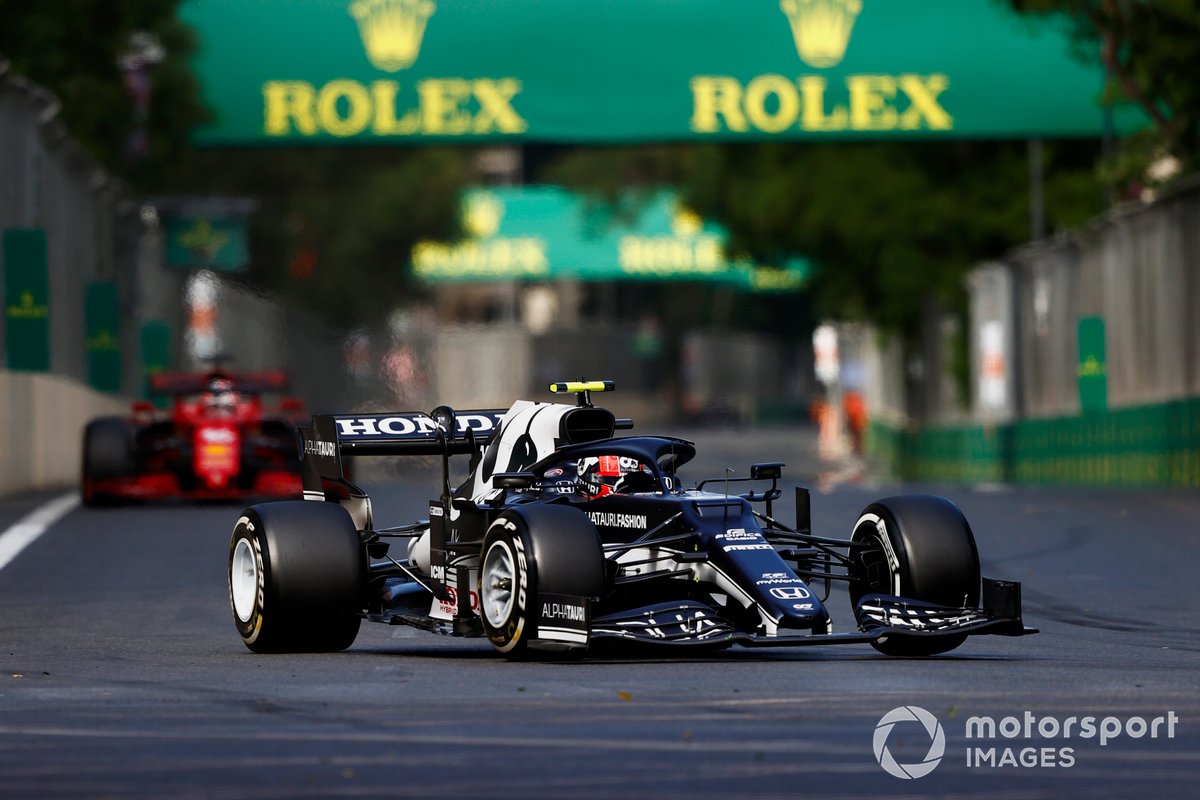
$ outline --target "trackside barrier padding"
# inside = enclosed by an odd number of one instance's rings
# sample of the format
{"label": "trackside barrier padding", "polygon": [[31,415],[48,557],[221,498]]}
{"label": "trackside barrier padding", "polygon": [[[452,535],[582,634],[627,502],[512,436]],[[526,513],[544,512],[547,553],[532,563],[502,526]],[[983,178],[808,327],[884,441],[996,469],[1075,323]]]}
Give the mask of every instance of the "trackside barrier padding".
{"label": "trackside barrier padding", "polygon": [[1001,481],[1021,483],[1200,487],[1200,397],[1078,416],[1020,421],[1005,425],[900,430],[877,422],[870,425],[868,448],[872,457],[884,463],[897,477],[910,480]]}

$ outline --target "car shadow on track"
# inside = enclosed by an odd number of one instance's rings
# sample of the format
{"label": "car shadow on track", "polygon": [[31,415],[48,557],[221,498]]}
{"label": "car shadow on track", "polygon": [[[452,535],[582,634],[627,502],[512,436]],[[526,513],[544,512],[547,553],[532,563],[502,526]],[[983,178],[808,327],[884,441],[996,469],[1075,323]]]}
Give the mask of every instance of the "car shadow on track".
{"label": "car shadow on track", "polygon": [[798,662],[869,662],[892,663],[898,662],[953,663],[978,662],[1029,662],[1029,655],[1011,656],[990,653],[977,655],[949,653],[935,656],[910,658],[885,655],[859,649],[852,652],[831,647],[811,650],[794,648],[786,650],[714,649],[682,651],[678,648],[638,644],[616,643],[582,653],[534,653],[518,659],[508,659],[488,647],[416,645],[406,643],[402,646],[356,646],[345,653],[403,658],[440,659],[460,661],[508,660],[512,662],[555,665],[692,664]]}

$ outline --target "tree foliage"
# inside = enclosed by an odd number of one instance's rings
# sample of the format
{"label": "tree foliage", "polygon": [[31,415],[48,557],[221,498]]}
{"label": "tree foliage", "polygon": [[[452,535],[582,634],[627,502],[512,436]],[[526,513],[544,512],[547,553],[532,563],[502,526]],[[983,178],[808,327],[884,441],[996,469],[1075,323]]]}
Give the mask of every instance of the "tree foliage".
{"label": "tree foliage", "polygon": [[[53,91],[60,100],[62,118],[71,132],[103,165],[138,189],[155,190],[169,183],[176,166],[187,157],[191,132],[208,117],[189,61],[196,48],[195,35],[175,15],[181,0],[140,0],[136,2],[113,2],[109,0],[57,0],[52,3],[33,3],[26,0],[0,0],[0,56],[8,60],[13,71]],[[130,152],[131,139],[140,125],[133,97],[126,87],[118,63],[136,32],[150,33],[163,47],[163,61],[148,68],[151,96],[145,120],[146,149]]]}
{"label": "tree foliage", "polygon": [[1152,123],[1152,129],[1130,139],[1121,150],[1121,158],[1107,167],[1121,182],[1144,181],[1148,165],[1168,155],[1179,160],[1182,174],[1200,169],[1200,85],[1195,76],[1200,73],[1200,5],[1193,0],[1007,0],[1015,10],[1032,16],[1063,15],[1071,23],[1079,57],[1104,66],[1108,77],[1110,101],[1124,100],[1136,103]]}
{"label": "tree foliage", "polygon": [[[190,63],[198,47],[194,32],[176,17],[183,0],[56,0],[52,3],[0,0],[0,57],[9,61],[13,72],[51,90],[60,100],[61,116],[72,135],[108,169],[141,194],[250,196],[260,205],[251,218],[251,267],[245,279],[256,287],[301,302],[335,323],[351,325],[375,320],[395,307],[421,295],[403,271],[414,243],[425,237],[453,238],[457,232],[456,199],[459,191],[474,179],[472,151],[428,148],[196,149],[191,144],[194,131],[210,118]],[[151,34],[163,48],[163,59],[147,68],[151,102],[141,120],[119,63],[138,32]],[[145,131],[145,148],[131,148],[140,127]]]}
{"label": "tree foliage", "polygon": [[[682,187],[686,199],[699,213],[721,222],[731,231],[733,251],[770,264],[792,254],[808,256],[819,265],[813,288],[818,315],[870,321],[886,329],[912,335],[920,325],[920,310],[929,298],[945,309],[962,308],[965,298],[962,281],[967,270],[1029,238],[1030,229],[1030,177],[1025,142],[875,143],[780,143],[575,149],[564,152],[545,167],[543,177],[581,189],[612,203],[626,187],[672,184]],[[1069,141],[1050,145],[1046,174],[1047,220],[1050,230],[1078,224],[1102,208],[1103,190],[1090,171],[1099,143]]]}
{"label": "tree foliage", "polygon": [[266,290],[309,307],[330,322],[346,327],[375,323],[395,308],[426,299],[425,290],[405,271],[413,246],[422,239],[452,240],[459,235],[458,194],[475,179],[473,151],[450,148],[315,148],[276,150],[214,150],[197,153],[185,182],[191,193],[252,196],[260,203],[251,220],[252,265],[249,280]]}

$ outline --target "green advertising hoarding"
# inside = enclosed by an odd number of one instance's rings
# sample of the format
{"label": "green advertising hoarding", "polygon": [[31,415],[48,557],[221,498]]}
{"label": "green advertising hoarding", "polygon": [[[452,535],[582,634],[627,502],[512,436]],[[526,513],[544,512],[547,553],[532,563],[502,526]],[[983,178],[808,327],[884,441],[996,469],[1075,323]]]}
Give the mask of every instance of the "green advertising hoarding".
{"label": "green advertising hoarding", "polygon": [[1077,333],[1078,339],[1078,364],[1077,377],[1081,411],[1086,414],[1106,411],[1108,407],[1107,396],[1107,377],[1105,323],[1101,316],[1082,317],[1078,323]]}
{"label": "green advertising hoarding", "polygon": [[[200,142],[212,145],[516,140],[573,141],[836,139],[870,137],[1000,138],[1099,136],[1105,128],[1102,69],[1073,59],[1064,25],[1019,17],[999,0],[617,0],[594,1],[527,0],[186,0],[182,16],[199,34],[201,45],[196,68],[217,121],[200,134]],[[1121,131],[1140,124],[1140,118],[1127,109],[1115,121]]]}
{"label": "green advertising hoarding", "polygon": [[777,267],[766,267],[726,256],[727,232],[718,225],[705,221],[679,201],[675,194],[665,190],[643,197],[631,196],[616,208],[592,201],[554,185],[474,189],[464,193],[460,211],[465,240],[458,242],[421,241],[412,252],[413,273],[429,282],[569,279],[586,281],[669,280],[716,281],[744,291],[789,291],[801,288],[810,276],[810,265],[796,257]]}
{"label": "green advertising hoarding", "polygon": [[178,269],[208,269],[225,272],[243,271],[249,262],[245,216],[236,215],[223,215],[176,213],[163,216],[164,263],[167,267]]}
{"label": "green advertising hoarding", "polygon": [[117,284],[111,281],[101,281],[88,284],[85,297],[86,338],[85,347],[89,385],[100,391],[119,392],[121,387],[121,377],[120,308]]}
{"label": "green advertising hoarding", "polygon": [[4,273],[4,308],[6,363],[8,369],[26,371],[46,371],[50,370],[49,284],[47,266],[47,248],[45,232],[40,229],[7,229],[2,234],[2,265]]}
{"label": "green advertising hoarding", "polygon": [[143,396],[150,398],[159,408],[167,408],[171,402],[169,397],[150,394],[150,379],[152,375],[168,371],[171,363],[171,349],[170,328],[166,322],[159,320],[149,320],[142,324],[139,336],[139,341],[143,375]]}
{"label": "green advertising hoarding", "polygon": [[221,272],[237,272],[245,270],[250,262],[250,249],[248,239],[249,216],[257,209],[258,203],[254,198],[213,195],[163,196],[151,198],[150,203],[154,206],[162,224],[163,262],[168,268],[191,270],[205,269]]}

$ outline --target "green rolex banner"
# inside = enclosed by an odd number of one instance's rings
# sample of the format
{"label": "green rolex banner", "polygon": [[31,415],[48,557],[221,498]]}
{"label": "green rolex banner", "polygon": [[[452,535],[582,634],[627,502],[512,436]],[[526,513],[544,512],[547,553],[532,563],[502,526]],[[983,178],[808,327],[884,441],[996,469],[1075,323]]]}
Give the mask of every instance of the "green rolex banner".
{"label": "green rolex banner", "polygon": [[[999,0],[611,0],[600,2],[529,0],[186,0],[180,11],[202,42],[195,68],[217,121],[199,134],[201,144],[421,143],[431,141],[523,140],[588,142],[716,140],[1101,136],[1105,128],[1102,66],[1074,59],[1066,23],[1021,17]],[[1113,119],[1117,131],[1130,131],[1144,122],[1131,108]]]}
{"label": "green rolex banner", "polygon": [[168,268],[194,270],[205,269],[222,272],[236,272],[245,270],[250,260],[247,229],[249,215],[257,208],[257,202],[251,198],[195,195],[155,197],[152,201],[162,221],[163,235],[163,261]]}
{"label": "green rolex banner", "polygon": [[163,227],[164,259],[166,267],[180,269],[206,269],[225,272],[243,271],[249,262],[246,240],[246,223],[244,217],[233,215],[180,214],[165,215]]}
{"label": "green rolex banner", "polygon": [[150,395],[149,386],[151,376],[168,370],[170,366],[170,329],[166,322],[156,320],[151,320],[144,323],[140,332],[140,350],[143,368],[143,396],[152,398],[161,407],[166,407],[171,400],[167,397]]}
{"label": "green rolex banner", "polygon": [[726,254],[727,233],[720,225],[702,219],[667,189],[645,197],[630,197],[613,209],[556,186],[474,188],[463,195],[460,211],[462,227],[467,236],[460,242],[421,241],[412,251],[413,274],[428,282],[572,279],[586,281],[628,281],[659,280],[719,282],[744,291],[793,291],[803,287],[809,278],[810,264],[795,257],[776,267],[766,267]]}
{"label": "green rolex banner", "polygon": [[121,388],[121,374],[120,309],[117,285],[111,281],[92,282],[87,287],[85,301],[86,333],[85,349],[86,353],[88,382],[95,389],[106,392],[118,392]]}
{"label": "green rolex banner", "polygon": [[10,229],[4,231],[2,241],[4,281],[5,335],[7,366],[11,370],[34,371],[46,371],[50,369],[49,287],[47,265],[47,249],[45,233],[40,229]]}
{"label": "green rolex banner", "polygon": [[1078,386],[1081,410],[1086,413],[1107,411],[1107,382],[1105,325],[1103,317],[1082,317],[1078,324]]}

